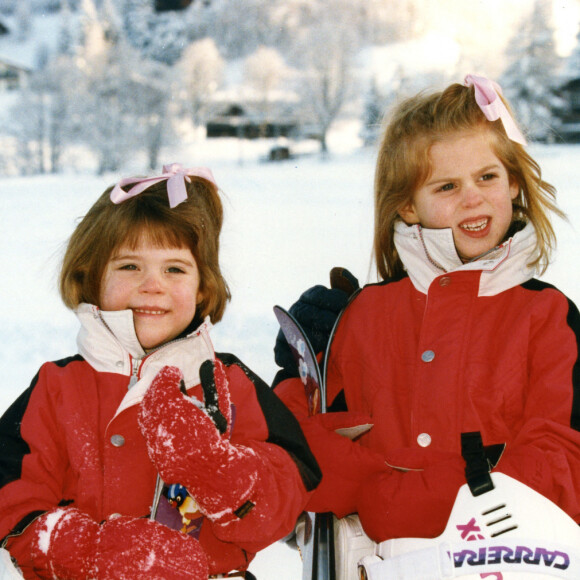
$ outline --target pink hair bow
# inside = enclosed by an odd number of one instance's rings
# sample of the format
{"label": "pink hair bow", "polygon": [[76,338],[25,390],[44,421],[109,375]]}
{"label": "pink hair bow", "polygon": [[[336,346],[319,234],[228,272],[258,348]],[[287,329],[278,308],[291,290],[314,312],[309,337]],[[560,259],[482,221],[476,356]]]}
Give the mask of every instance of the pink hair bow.
{"label": "pink hair bow", "polygon": [[473,86],[475,90],[475,98],[478,105],[486,117],[490,121],[494,121],[501,119],[507,135],[511,140],[526,146],[527,144],[526,140],[500,97],[502,93],[500,86],[496,83],[484,77],[473,75],[467,75],[465,78],[465,86]]}
{"label": "pink hair bow", "polygon": [[[210,169],[205,167],[183,168],[181,164],[177,163],[168,165],[164,165],[160,176],[141,178],[135,177],[122,179],[116,184],[110,194],[110,198],[113,203],[119,204],[141,193],[153,185],[165,180],[167,181],[167,189],[169,204],[170,208],[174,208],[187,199],[186,182],[191,182],[191,176],[195,176],[200,177],[209,181],[217,187],[214,177]],[[124,191],[123,186],[134,184],[128,191]]]}

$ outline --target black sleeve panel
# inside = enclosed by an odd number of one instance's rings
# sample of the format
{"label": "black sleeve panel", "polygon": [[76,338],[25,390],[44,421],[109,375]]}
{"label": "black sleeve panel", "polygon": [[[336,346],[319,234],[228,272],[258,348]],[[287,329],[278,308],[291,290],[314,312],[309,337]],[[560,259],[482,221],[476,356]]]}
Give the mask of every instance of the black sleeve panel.
{"label": "black sleeve panel", "polygon": [[[573,398],[571,418],[571,427],[576,430],[580,431],[580,355],[574,364],[572,375],[573,389]],[[569,310],[567,318],[568,324],[575,334],[579,355],[580,353],[580,314],[575,304],[569,300]]]}
{"label": "black sleeve panel", "polygon": [[254,385],[258,402],[262,410],[268,429],[268,442],[277,445],[285,450],[292,457],[298,468],[305,486],[308,491],[316,488],[321,478],[321,471],[309,447],[298,421],[291,412],[264,381],[233,355],[228,353],[215,353],[225,366],[237,365]]}
{"label": "black sleeve panel", "polygon": [[[570,329],[573,331],[576,338],[577,350],[577,357],[572,370],[572,385],[573,391],[572,408],[570,422],[570,426],[575,430],[580,431],[580,313],[576,305],[569,299],[562,294],[568,303],[568,308],[567,323]],[[561,293],[556,287],[548,283],[533,278],[521,285],[526,289],[533,291],[540,291],[548,289],[552,289]]]}

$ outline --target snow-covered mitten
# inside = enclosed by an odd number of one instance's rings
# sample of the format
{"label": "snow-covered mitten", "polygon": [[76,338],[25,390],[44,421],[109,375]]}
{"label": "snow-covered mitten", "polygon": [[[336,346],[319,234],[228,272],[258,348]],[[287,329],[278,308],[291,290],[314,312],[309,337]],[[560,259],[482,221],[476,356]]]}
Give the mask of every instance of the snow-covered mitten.
{"label": "snow-covered mitten", "polygon": [[142,401],[139,416],[139,425],[146,441],[149,455],[166,484],[181,483],[195,499],[204,515],[222,524],[243,517],[255,506],[257,497],[260,493],[259,473],[263,463],[252,448],[233,444],[229,441],[230,419],[230,402],[226,372],[221,362],[207,360],[200,367],[200,379],[204,391],[205,405],[184,394],[182,374],[176,367],[165,367],[156,375]]}
{"label": "snow-covered mitten", "polygon": [[32,564],[36,573],[43,578],[56,578],[63,580],[85,578],[114,579],[126,579],[144,577],[171,580],[206,580],[208,576],[207,558],[198,541],[193,538],[148,519],[123,516],[110,519],[100,525],[87,515],[75,508],[67,507],[49,511],[34,522],[35,530],[30,551]]}

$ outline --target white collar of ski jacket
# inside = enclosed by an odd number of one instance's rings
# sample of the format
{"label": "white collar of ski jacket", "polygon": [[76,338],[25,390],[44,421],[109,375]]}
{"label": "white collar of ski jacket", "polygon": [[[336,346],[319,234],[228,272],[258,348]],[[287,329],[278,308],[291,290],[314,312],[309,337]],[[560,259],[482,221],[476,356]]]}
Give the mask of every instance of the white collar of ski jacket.
{"label": "white collar of ski jacket", "polygon": [[475,270],[481,271],[479,296],[492,296],[531,279],[535,273],[535,268],[528,266],[534,257],[536,242],[536,234],[533,225],[529,223],[513,236],[478,259],[464,264],[459,257],[456,250],[451,229],[426,229],[417,224],[409,226],[400,221],[395,224],[394,242],[400,257],[415,288],[426,295],[431,283],[438,277],[445,273]]}
{"label": "white collar of ski jacket", "polygon": [[97,306],[83,303],[78,306],[76,313],[81,325],[77,338],[79,353],[96,371],[127,375],[128,392],[116,413],[129,406],[140,402],[150,383],[161,368],[168,365],[178,367],[184,375],[184,381],[187,389],[199,383],[199,368],[202,362],[215,357],[214,349],[209,334],[212,325],[208,316],[196,330],[186,336],[174,340],[147,353],[142,348],[137,338],[133,321],[133,314],[131,310],[117,311],[102,311]]}

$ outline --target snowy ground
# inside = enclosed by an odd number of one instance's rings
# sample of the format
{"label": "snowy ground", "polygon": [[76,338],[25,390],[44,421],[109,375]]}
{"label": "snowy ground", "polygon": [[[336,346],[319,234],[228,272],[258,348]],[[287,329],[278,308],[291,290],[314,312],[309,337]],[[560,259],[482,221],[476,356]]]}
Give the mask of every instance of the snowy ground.
{"label": "snowy ground", "polygon": [[[332,158],[305,157],[275,164],[259,162],[260,146],[231,141],[218,143],[199,143],[165,160],[190,165],[210,164],[225,196],[226,224],[222,239],[222,264],[234,297],[223,321],[214,329],[215,348],[233,352],[269,382],[275,374],[272,351],[277,325],[271,308],[275,303],[288,307],[303,290],[317,283],[327,284],[329,268],[336,265],[346,266],[363,281],[375,279],[370,268],[372,229],[372,191],[374,151],[335,148]],[[4,273],[0,279],[0,367],[4,383],[0,393],[0,412],[26,387],[42,362],[75,353],[76,319],[60,304],[56,288],[56,278],[63,245],[75,224],[102,191],[119,176],[98,177],[79,174],[66,174],[58,176],[0,179],[0,268]],[[580,305],[580,270],[577,266],[580,219],[580,198],[577,187],[580,146],[535,146],[531,150],[543,167],[545,179],[558,187],[560,206],[570,215],[570,223],[556,221],[559,245],[556,261],[543,278],[558,286]],[[259,554],[251,568],[260,580],[271,578],[273,569],[278,580],[295,580],[301,576],[299,555],[279,543]]]}

